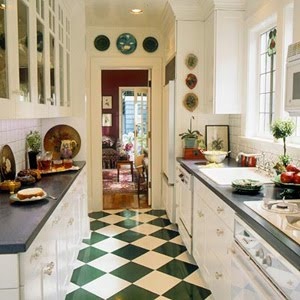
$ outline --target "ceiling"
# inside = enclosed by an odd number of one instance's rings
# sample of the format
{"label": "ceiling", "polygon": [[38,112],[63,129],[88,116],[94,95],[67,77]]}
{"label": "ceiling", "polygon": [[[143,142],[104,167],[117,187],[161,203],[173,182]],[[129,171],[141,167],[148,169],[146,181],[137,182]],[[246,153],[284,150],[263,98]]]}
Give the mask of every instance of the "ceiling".
{"label": "ceiling", "polygon": [[[160,26],[164,9],[168,0],[85,0],[86,12],[86,22],[88,26],[115,27],[120,27],[124,26],[129,27],[156,27]],[[128,12],[133,8],[140,8],[145,12],[140,15],[134,15]]]}

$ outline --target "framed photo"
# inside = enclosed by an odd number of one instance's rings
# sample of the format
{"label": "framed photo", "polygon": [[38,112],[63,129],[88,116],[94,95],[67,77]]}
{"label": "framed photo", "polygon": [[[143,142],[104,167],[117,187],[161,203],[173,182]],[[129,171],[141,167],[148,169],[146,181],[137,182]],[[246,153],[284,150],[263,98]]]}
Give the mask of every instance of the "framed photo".
{"label": "framed photo", "polygon": [[111,127],[112,125],[112,114],[108,114],[104,113],[103,115],[102,113],[102,126],[105,127]]}
{"label": "framed photo", "polygon": [[208,151],[209,150],[217,150],[229,152],[229,126],[227,125],[206,125],[205,128],[205,143]]}
{"label": "framed photo", "polygon": [[112,96],[103,96],[102,99],[102,109],[112,109]]}

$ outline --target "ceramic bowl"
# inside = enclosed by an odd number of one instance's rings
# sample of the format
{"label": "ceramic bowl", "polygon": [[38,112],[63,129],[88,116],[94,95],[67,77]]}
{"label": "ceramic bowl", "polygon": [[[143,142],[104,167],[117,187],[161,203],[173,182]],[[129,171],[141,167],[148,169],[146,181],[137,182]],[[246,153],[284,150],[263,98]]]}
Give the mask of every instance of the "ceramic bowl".
{"label": "ceramic bowl", "polygon": [[228,153],[229,152],[221,151],[203,151],[206,161],[207,160],[211,163],[221,163],[226,157]]}

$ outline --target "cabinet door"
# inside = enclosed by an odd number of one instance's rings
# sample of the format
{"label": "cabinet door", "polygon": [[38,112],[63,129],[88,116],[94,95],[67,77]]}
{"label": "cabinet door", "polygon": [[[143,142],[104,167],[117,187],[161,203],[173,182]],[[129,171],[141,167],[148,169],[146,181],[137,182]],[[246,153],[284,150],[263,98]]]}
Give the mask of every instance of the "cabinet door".
{"label": "cabinet door", "polygon": [[205,233],[205,215],[203,207],[203,202],[200,195],[198,193],[194,193],[194,199],[193,220],[193,235],[192,239],[193,239],[192,245],[193,249],[192,250],[192,254],[200,269],[204,267],[205,247],[206,238]]}

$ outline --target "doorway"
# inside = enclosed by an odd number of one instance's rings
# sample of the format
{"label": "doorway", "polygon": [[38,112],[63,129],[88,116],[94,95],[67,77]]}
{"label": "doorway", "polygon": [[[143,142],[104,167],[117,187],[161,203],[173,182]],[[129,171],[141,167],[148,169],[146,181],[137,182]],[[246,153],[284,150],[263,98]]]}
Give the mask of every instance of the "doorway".
{"label": "doorway", "polygon": [[[147,185],[149,173],[147,171],[145,162],[149,163],[149,142],[148,135],[150,115],[148,107],[149,100],[148,97],[148,70],[102,70],[102,94],[103,98],[112,100],[109,107],[102,105],[102,175],[103,197],[103,209],[139,208],[149,207],[148,189]],[[108,116],[111,121],[107,124],[103,123],[103,116]],[[140,162],[137,166],[137,158]]]}

